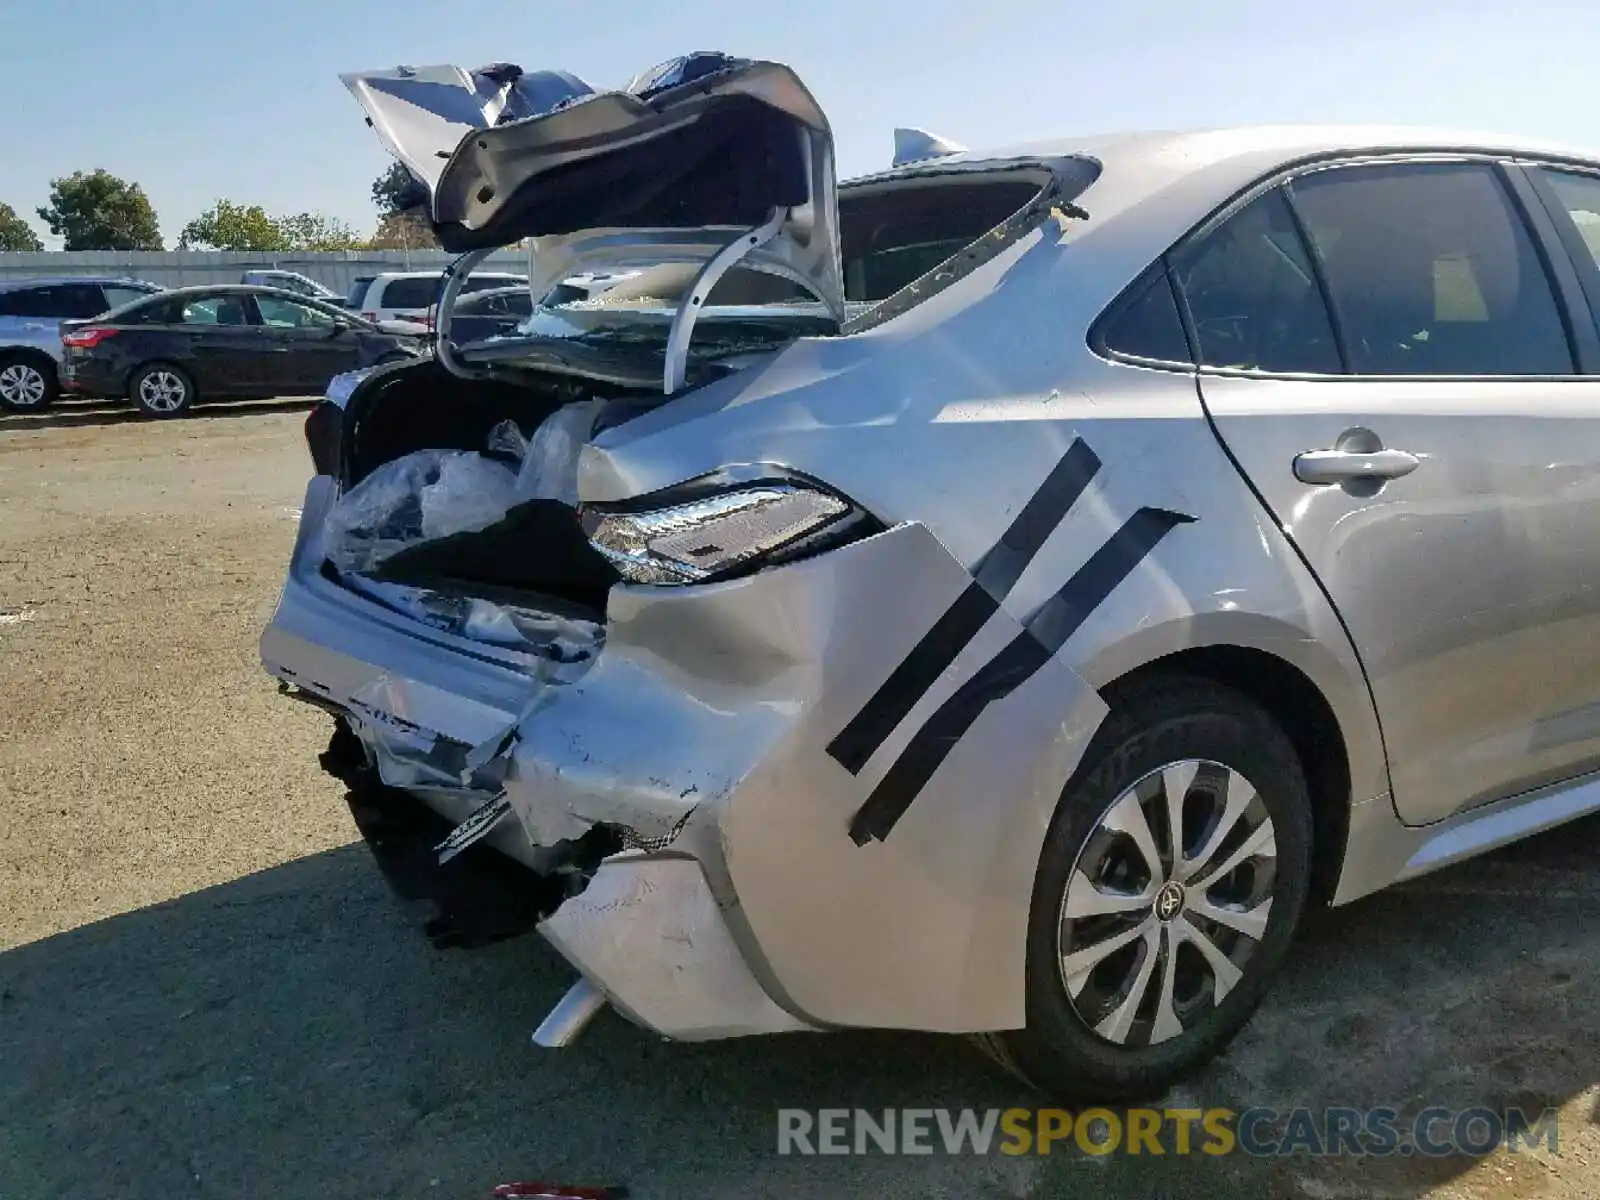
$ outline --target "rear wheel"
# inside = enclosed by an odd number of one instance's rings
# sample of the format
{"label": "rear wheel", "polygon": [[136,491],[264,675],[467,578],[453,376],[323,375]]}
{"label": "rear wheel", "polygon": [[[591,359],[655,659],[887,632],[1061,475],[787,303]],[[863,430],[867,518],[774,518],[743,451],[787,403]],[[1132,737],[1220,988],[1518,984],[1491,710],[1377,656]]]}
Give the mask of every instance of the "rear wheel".
{"label": "rear wheel", "polygon": [[171,364],[157,363],[141,367],[129,380],[129,398],[147,415],[159,418],[168,418],[182,415],[190,409],[196,397],[193,382],[183,370]]}
{"label": "rear wheel", "polygon": [[35,411],[45,408],[58,397],[59,388],[55,364],[44,355],[12,354],[0,356],[0,407],[15,411]]}
{"label": "rear wheel", "polygon": [[1041,858],[1027,935],[1027,1028],[983,1039],[990,1052],[1036,1087],[1061,1099],[1123,1102],[1154,1098],[1213,1058],[1248,1021],[1286,953],[1306,902],[1311,862],[1311,809],[1301,766],[1288,738],[1257,706],[1231,690],[1201,679],[1165,678],[1142,684],[1116,702],[1057,811]]}

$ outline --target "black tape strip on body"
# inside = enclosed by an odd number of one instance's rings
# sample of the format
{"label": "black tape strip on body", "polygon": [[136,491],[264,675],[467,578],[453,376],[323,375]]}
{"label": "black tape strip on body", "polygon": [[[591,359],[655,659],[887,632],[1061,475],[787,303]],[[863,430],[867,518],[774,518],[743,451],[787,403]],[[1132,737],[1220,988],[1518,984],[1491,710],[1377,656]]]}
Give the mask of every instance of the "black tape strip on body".
{"label": "black tape strip on body", "polygon": [[1100,461],[1085,442],[1076,439],[994,546],[982,557],[974,573],[974,581],[918,642],[847,726],[829,743],[828,753],[853,774],[857,773],[982,628],[1100,469]]}
{"label": "black tape strip on body", "polygon": [[989,705],[1007,697],[1041,668],[1170,530],[1195,518],[1154,508],[1141,508],[1086,561],[1013,640],[949,697],[918,731],[858,811],[848,831],[856,844],[885,839],[956,745]]}

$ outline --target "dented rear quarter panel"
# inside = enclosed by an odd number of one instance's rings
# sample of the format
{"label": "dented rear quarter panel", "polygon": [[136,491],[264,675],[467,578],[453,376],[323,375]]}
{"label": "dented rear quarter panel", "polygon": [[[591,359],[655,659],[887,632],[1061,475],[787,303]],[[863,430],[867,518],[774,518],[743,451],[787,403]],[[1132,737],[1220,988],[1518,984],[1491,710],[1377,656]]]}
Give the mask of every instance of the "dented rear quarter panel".
{"label": "dented rear quarter panel", "polygon": [[[1358,660],[1322,591],[1221,450],[1200,407],[1192,374],[1110,364],[1088,350],[1083,333],[1117,290],[1141,268],[1117,231],[1057,219],[926,304],[861,336],[799,341],[763,367],[692,393],[602,435],[582,456],[579,493],[587,501],[629,498],[734,464],[779,463],[837,487],[892,527],[888,533],[820,558],[707,589],[618,589],[606,656],[581,686],[601,686],[607,672],[636,671],[682,691],[695,716],[660,732],[663,744],[740,744],[713,780],[690,751],[654,748],[660,779],[706,786],[687,831],[715,825],[716,866],[729,920],[763,982],[790,1009],[813,1023],[960,1030],[1014,1028],[1023,1024],[1023,946],[1034,874],[1050,818],[1107,708],[1096,690],[1137,668],[1193,646],[1234,645],[1267,652],[1299,669],[1327,699],[1342,727],[1356,798],[1381,797],[1388,789],[1380,739]],[[834,740],[986,575],[994,609],[896,715],[864,760],[841,761]],[[1073,457],[1090,464],[1087,478],[1031,554],[993,570],[1017,522]],[[889,829],[859,837],[872,796],[931,740],[947,742]],[[1045,643],[1047,662],[1001,688],[991,686],[1014,642],[1031,634]],[[937,716],[953,702],[973,710],[964,726]],[[550,712],[534,739],[558,737]],[[592,737],[650,738],[593,728]]]}

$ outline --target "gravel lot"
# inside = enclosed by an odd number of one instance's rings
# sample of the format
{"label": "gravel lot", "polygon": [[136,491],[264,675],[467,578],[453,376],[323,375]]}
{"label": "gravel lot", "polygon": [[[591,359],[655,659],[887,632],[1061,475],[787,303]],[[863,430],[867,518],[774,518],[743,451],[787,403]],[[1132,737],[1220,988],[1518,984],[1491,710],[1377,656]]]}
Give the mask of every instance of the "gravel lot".
{"label": "gravel lot", "polygon": [[0,1156],[0,1197],[485,1197],[496,1182],[527,1177],[629,1185],[635,1197],[1153,1197],[1592,1197],[1600,1195],[1599,823],[1592,821],[1333,914],[1317,923],[1283,982],[1225,1063],[1170,1102],[1230,1106],[1561,1106],[1560,1152],[1435,1160],[1082,1157],[779,1158],[774,1152],[777,1107],[1001,1107],[1026,1101],[959,1040],[846,1034],[678,1048],[653,1041],[609,1014],[568,1051],[540,1052],[526,1038],[569,977],[536,938],[461,957],[433,953],[388,898],[332,782],[316,769],[327,718],[279,699],[258,665],[255,640],[273,605],[308,467],[299,432],[304,406],[219,407],[171,424],[71,404],[39,417],[0,417]]}

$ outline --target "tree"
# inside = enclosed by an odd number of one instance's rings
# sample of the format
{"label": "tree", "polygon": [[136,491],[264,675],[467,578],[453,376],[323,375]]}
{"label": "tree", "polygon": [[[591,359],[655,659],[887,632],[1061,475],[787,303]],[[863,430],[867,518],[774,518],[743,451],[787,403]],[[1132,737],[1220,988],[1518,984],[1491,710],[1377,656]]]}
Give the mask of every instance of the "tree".
{"label": "tree", "polygon": [[337,219],[320,214],[302,213],[280,218],[277,223],[289,250],[328,251],[355,249],[361,246],[361,240],[352,227]]}
{"label": "tree", "polygon": [[162,244],[156,214],[139,184],[126,182],[101,168],[90,173],[80,172],[50,182],[50,205],[36,210],[53,234],[62,238],[65,250],[161,250]]}
{"label": "tree", "polygon": [[18,215],[9,204],[0,201],[0,251],[41,251],[44,246],[30,225]]}
{"label": "tree", "polygon": [[430,225],[419,208],[408,211],[388,214],[381,220],[377,230],[368,245],[372,249],[432,249],[438,247],[438,242]]}
{"label": "tree", "polygon": [[415,180],[408,169],[397,160],[371,185],[371,196],[382,217],[392,216],[425,205],[427,200],[427,189]]}
{"label": "tree", "polygon": [[289,248],[284,230],[260,205],[243,206],[220,198],[213,207],[184,226],[179,241],[180,248],[200,247],[221,250],[254,251],[281,251]]}

